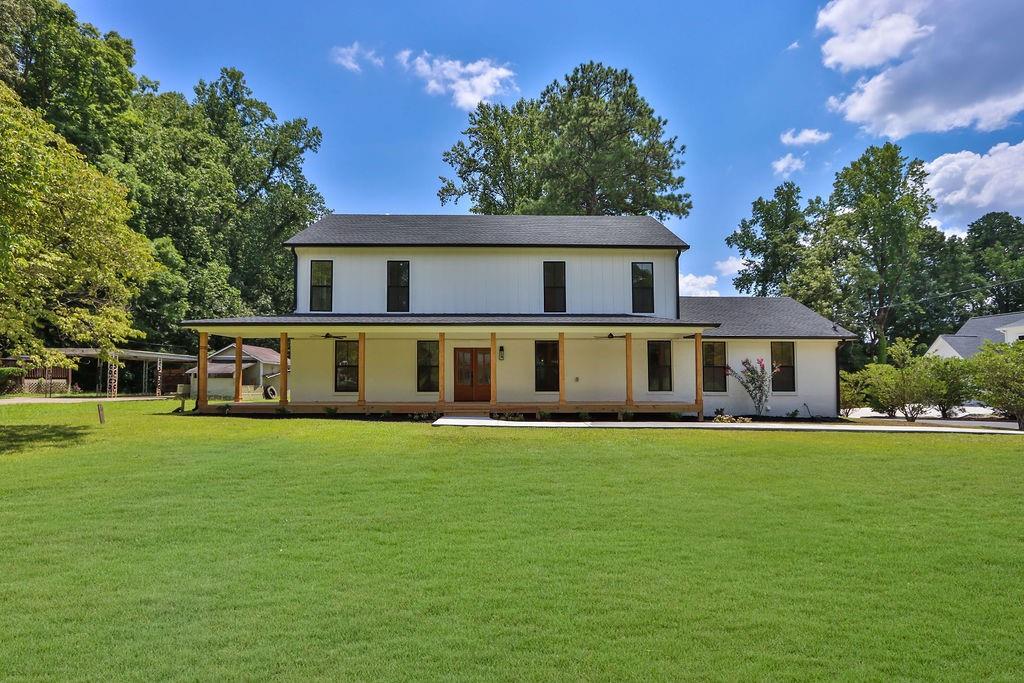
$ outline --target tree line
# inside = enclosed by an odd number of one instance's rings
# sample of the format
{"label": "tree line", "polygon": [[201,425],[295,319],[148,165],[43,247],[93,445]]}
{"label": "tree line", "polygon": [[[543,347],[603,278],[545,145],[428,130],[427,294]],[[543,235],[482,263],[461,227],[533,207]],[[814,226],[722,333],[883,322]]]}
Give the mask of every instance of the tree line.
{"label": "tree line", "polygon": [[804,200],[799,186],[788,180],[777,187],[770,198],[759,197],[752,204],[751,213],[725,241],[739,252],[744,264],[732,282],[738,291],[759,296],[788,295],[860,335],[862,342],[847,348],[846,365],[860,368],[872,358],[887,362],[889,344],[897,338],[917,339],[919,352],[939,334],[952,332],[970,316],[1024,310],[1024,221],[1006,212],[989,212],[969,224],[964,237],[944,234],[931,219],[936,205],[928,190],[923,161],[908,158],[895,143],[868,147],[861,156],[836,174],[830,197]]}
{"label": "tree line", "polygon": [[153,346],[194,347],[195,341],[176,327],[182,318],[271,313],[289,309],[292,297],[292,257],[279,245],[326,211],[323,198],[303,174],[303,158],[319,149],[322,132],[303,118],[280,121],[270,106],[256,97],[239,69],[223,68],[214,81],[199,80],[190,95],[160,90],[158,83],[136,72],[133,42],[113,31],[102,34],[58,0],[0,0],[0,139],[4,154],[0,169],[0,238],[4,256],[0,262],[0,344],[8,352],[61,361],[43,351],[46,345],[93,344],[108,349],[135,338]]}

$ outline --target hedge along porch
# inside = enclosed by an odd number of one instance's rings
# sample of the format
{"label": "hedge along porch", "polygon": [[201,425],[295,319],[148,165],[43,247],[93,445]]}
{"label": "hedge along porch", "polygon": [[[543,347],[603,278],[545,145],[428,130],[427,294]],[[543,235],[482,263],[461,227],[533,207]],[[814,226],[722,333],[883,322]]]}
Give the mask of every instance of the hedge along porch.
{"label": "hedge along porch", "polygon": [[[499,320],[436,324],[420,319],[400,324],[390,321],[332,324],[305,316],[286,316],[305,320],[275,323],[222,320],[188,322],[188,326],[200,332],[199,377],[205,377],[210,334],[233,338],[240,344],[245,339],[280,335],[282,355],[291,357],[291,376],[281,378],[280,404],[292,412],[322,413],[329,409],[347,413],[470,412],[680,412],[703,416],[702,365],[696,352],[707,324],[681,324],[676,320],[629,316],[573,317],[563,325],[550,319],[509,322]],[[273,404],[241,403],[236,380],[235,404],[228,409],[231,414],[273,412],[279,408]],[[203,413],[222,410],[209,404],[205,382],[198,386],[197,408]]]}

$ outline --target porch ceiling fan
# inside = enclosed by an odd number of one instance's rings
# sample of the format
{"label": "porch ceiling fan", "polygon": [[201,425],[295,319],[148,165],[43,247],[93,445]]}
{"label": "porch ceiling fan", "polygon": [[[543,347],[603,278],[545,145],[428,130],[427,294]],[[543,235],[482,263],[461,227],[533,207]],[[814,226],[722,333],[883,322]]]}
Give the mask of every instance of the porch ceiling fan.
{"label": "porch ceiling fan", "polygon": [[327,339],[345,339],[347,335],[334,335],[328,332],[322,335],[322,338]]}
{"label": "porch ceiling fan", "polygon": [[592,337],[595,339],[624,339],[626,335],[622,334],[621,335],[617,335],[613,333],[609,333],[606,335],[600,335]]}

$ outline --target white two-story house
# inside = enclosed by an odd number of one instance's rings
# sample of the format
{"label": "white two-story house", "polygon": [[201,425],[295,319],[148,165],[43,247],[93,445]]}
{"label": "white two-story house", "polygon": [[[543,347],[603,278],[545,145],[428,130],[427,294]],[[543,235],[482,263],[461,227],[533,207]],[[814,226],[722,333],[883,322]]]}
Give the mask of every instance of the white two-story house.
{"label": "white two-story house", "polygon": [[[788,298],[679,297],[679,257],[689,246],[654,218],[638,216],[451,216],[329,215],[284,243],[295,253],[295,304],[293,312],[280,316],[185,321],[184,325],[200,333],[200,366],[205,364],[210,335],[232,338],[239,346],[245,338],[279,338],[282,357],[291,357],[291,371],[280,379],[280,400],[289,412],[409,413],[414,412],[668,412],[710,415],[718,408],[737,415],[751,412],[750,400],[726,368],[757,357],[779,367],[772,380],[772,415],[797,410],[815,415],[837,414],[836,347],[852,334]],[[240,404],[230,412],[273,411],[267,404]],[[206,387],[199,386],[199,410],[209,410]]]}

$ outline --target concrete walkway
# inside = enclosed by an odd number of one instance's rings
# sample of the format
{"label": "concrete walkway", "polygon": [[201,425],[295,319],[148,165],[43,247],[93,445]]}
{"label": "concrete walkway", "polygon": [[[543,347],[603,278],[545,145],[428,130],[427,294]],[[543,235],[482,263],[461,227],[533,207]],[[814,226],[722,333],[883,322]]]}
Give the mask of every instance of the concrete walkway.
{"label": "concrete walkway", "polygon": [[21,404],[60,404],[79,403],[102,402],[118,402],[164,400],[176,398],[172,395],[159,397],[153,396],[126,396],[113,398],[103,397],[92,397],[88,398],[84,397],[26,397],[0,398],[0,406],[4,405]]}
{"label": "concrete walkway", "polygon": [[959,434],[991,434],[1024,436],[1024,432],[1016,430],[930,426],[867,425],[836,423],[773,423],[767,422],[751,423],[677,422],[619,422],[615,421],[601,422],[579,421],[514,421],[496,420],[489,417],[440,417],[432,426],[451,427],[517,428],[594,428],[617,429],[686,429],[774,431],[909,433],[913,434],[928,433]]}

